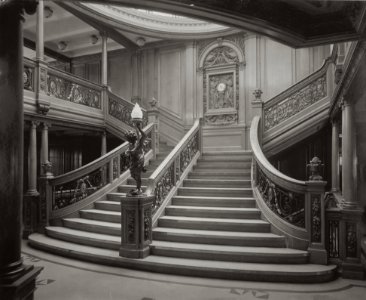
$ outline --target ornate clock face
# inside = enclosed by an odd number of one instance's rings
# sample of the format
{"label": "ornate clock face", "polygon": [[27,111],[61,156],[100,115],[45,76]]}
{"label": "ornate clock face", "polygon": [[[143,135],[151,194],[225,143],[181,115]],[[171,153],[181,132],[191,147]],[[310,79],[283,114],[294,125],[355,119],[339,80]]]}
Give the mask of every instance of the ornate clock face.
{"label": "ornate clock face", "polygon": [[219,92],[223,92],[226,88],[226,84],[224,83],[219,83],[216,88],[217,88],[218,93]]}

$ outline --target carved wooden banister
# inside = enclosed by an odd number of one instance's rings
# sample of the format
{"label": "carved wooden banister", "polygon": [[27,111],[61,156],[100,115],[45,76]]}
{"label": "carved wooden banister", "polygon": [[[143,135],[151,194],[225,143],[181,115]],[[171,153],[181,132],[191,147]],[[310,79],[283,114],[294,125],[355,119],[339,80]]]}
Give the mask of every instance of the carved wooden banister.
{"label": "carved wooden banister", "polygon": [[[153,173],[148,180],[147,195],[155,195],[154,210],[156,216],[157,211],[163,208],[176,190],[177,186],[187,174],[188,168],[198,157],[202,152],[202,129],[201,120],[196,120],[192,127]],[[153,222],[157,218],[154,215]]]}
{"label": "carved wooden banister", "polygon": [[[82,200],[86,199],[91,195],[102,189],[113,182],[128,171],[128,162],[125,153],[128,147],[128,142],[126,142],[97,159],[77,169],[59,176],[54,177],[48,173],[41,179],[40,190],[41,212],[42,218],[41,223],[41,227],[47,226],[49,219],[61,214],[60,210],[64,210],[70,212],[73,210],[72,205]],[[154,134],[155,124],[150,124],[143,129],[147,136],[149,141],[145,148],[145,152],[150,158],[155,150],[151,140]]]}
{"label": "carved wooden banister", "polygon": [[282,173],[273,167],[266,158],[262,150],[258,139],[260,127],[260,116],[253,117],[250,132],[250,141],[253,152],[253,171],[252,175],[253,189],[256,196],[257,203],[266,218],[280,231],[287,237],[288,244],[295,248],[307,248],[311,255],[310,258],[311,262],[327,263],[327,255],[325,249],[325,243],[324,190],[326,182],[322,181],[302,181],[294,179]]}

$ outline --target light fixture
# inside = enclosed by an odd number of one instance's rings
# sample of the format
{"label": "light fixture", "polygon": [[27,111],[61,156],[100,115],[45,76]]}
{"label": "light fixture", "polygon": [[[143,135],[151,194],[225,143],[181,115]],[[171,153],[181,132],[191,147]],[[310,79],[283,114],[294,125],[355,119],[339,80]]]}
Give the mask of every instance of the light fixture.
{"label": "light fixture", "polygon": [[91,42],[93,45],[97,44],[99,39],[97,35],[91,35],[90,38]]}
{"label": "light fixture", "polygon": [[58,49],[62,51],[64,51],[67,47],[67,43],[64,41],[60,41],[57,45]]}
{"label": "light fixture", "polygon": [[139,37],[136,39],[136,43],[139,47],[143,47],[144,46],[146,42],[145,38],[141,37]]}
{"label": "light fixture", "polygon": [[142,121],[143,115],[143,113],[138,103],[136,103],[131,113],[132,122],[133,121]]}
{"label": "light fixture", "polygon": [[47,6],[45,6],[44,9],[44,14],[45,18],[49,18],[53,15],[53,11],[51,7]]}

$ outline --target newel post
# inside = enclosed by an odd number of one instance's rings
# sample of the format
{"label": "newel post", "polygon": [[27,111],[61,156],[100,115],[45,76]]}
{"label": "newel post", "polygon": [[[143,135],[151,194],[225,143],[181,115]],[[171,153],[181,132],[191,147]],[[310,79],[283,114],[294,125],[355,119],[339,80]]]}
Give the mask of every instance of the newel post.
{"label": "newel post", "polygon": [[322,176],[320,176],[319,171],[322,166],[321,162],[318,157],[314,157],[307,166],[310,168],[310,174],[309,181],[306,182],[307,188],[305,198],[305,226],[309,236],[309,244],[308,251],[310,254],[310,262],[318,264],[327,264],[328,257],[325,244],[325,203],[324,198],[326,181],[322,181]]}
{"label": "newel post", "polygon": [[39,215],[38,232],[43,233],[45,232],[45,227],[49,225],[49,216],[52,209],[53,201],[53,188],[50,183],[50,179],[54,178],[54,177],[51,171],[52,169],[52,164],[48,161],[41,165],[43,169],[43,174],[40,178],[40,196]]}
{"label": "newel post", "polygon": [[152,207],[155,196],[148,196],[144,194],[141,194],[137,196],[127,196],[121,199],[121,246],[119,252],[119,256],[130,258],[144,258],[150,254],[150,250],[149,246],[152,241]]}

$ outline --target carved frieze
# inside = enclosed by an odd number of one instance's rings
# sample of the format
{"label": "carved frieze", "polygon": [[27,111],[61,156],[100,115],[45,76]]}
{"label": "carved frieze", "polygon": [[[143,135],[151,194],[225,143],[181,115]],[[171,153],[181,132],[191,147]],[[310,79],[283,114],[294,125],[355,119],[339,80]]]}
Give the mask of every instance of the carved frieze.
{"label": "carved frieze", "polygon": [[134,244],[135,242],[135,210],[126,210],[127,222],[127,242],[130,244]]}
{"label": "carved frieze", "polygon": [[234,84],[234,73],[226,73],[224,74],[218,74],[209,76],[209,96],[208,109],[213,110],[225,108],[235,108],[235,102],[234,95],[235,97]]}
{"label": "carved frieze", "polygon": [[356,258],[357,256],[357,237],[356,224],[352,222],[346,222],[346,256]]}
{"label": "carved frieze", "polygon": [[295,115],[311,105],[322,99],[327,96],[326,76],[324,74],[323,76],[315,80],[308,85],[297,92],[288,97],[281,101],[269,107],[264,109],[264,129],[268,130]]}
{"label": "carved frieze", "polygon": [[228,125],[237,123],[238,119],[238,114],[236,113],[232,113],[234,114],[229,114],[205,115],[204,121],[205,119],[205,124],[210,125]]}
{"label": "carved frieze", "polygon": [[27,66],[24,66],[23,77],[23,85],[24,89],[31,91],[34,91],[34,84],[33,86],[34,78],[34,69]]}
{"label": "carved frieze", "polygon": [[202,67],[207,68],[220,65],[235,64],[239,63],[239,59],[237,54],[235,50],[233,48],[226,46],[221,46],[216,48],[215,48],[209,52],[205,59],[204,66]]}
{"label": "carved frieze", "polygon": [[311,226],[311,241],[316,243],[320,243],[321,241],[321,204],[320,195],[311,195],[311,221],[312,219]]}
{"label": "carved frieze", "polygon": [[48,74],[48,91],[49,95],[60,99],[87,106],[99,109],[101,108],[101,92],[97,90],[91,89],[91,88],[74,83],[66,79],[57,76],[53,74]]}

